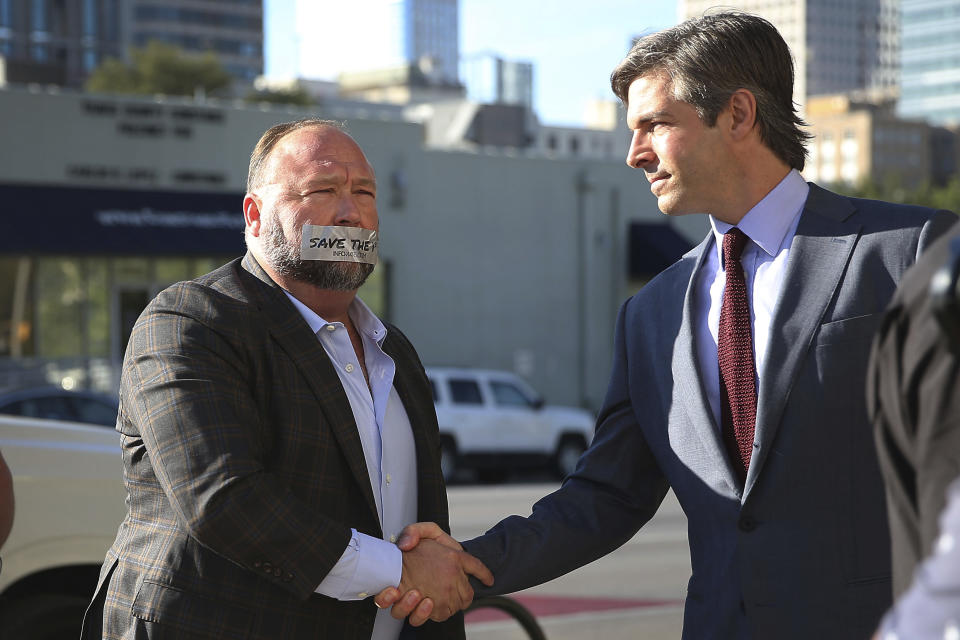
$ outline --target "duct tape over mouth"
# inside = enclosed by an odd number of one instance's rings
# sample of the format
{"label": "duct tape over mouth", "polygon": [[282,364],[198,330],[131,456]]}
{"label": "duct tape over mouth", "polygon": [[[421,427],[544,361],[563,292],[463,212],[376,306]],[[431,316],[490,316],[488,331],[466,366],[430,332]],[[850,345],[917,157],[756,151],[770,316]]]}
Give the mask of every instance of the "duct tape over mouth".
{"label": "duct tape over mouth", "polygon": [[336,261],[377,264],[378,260],[378,231],[356,227],[336,226],[324,226],[305,224],[302,229],[301,260],[310,260]]}

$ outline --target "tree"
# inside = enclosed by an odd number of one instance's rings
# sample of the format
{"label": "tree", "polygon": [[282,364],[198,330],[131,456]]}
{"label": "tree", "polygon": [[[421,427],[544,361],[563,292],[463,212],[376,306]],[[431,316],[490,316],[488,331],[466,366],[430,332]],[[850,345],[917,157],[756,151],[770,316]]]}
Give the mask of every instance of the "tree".
{"label": "tree", "polygon": [[843,184],[831,185],[833,190],[850,196],[926,206],[941,209],[946,209],[960,214],[960,177],[953,177],[946,185],[938,186],[926,183],[912,189],[905,189],[897,176],[888,176],[885,180],[879,181],[868,179],[854,186]]}
{"label": "tree", "polygon": [[86,84],[87,91],[113,93],[147,95],[161,94],[166,95],[194,95],[199,90],[212,95],[231,86],[232,78],[213,53],[209,52],[199,55],[190,55],[171,45],[151,40],[144,48],[131,49],[131,63],[115,59],[107,59],[91,74]]}
{"label": "tree", "polygon": [[263,102],[274,104],[285,104],[299,106],[310,106],[316,103],[302,87],[296,87],[291,89],[271,90],[254,90],[248,93],[244,100],[254,103]]}

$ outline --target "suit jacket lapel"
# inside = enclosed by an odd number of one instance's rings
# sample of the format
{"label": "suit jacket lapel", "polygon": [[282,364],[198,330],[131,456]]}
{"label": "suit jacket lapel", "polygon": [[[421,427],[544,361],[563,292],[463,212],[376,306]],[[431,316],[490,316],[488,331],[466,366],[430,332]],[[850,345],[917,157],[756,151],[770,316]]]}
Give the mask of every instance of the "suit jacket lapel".
{"label": "suit jacket lapel", "polygon": [[724,470],[723,476],[733,492],[739,492],[739,481],[726,453],[719,428],[709,404],[699,369],[696,336],[697,332],[696,285],[697,276],[709,251],[714,250],[713,235],[711,231],[692,253],[698,253],[687,282],[683,305],[681,325],[677,334],[673,355],[672,371],[674,382],[680,389],[685,410],[707,454],[705,464],[711,467]]}
{"label": "suit jacket lapel", "polygon": [[315,336],[278,285],[271,279],[248,251],[242,262],[242,267],[268,287],[251,287],[249,293],[267,320],[269,332],[301,371],[305,381],[316,396],[320,410],[334,434],[377,522],[379,517],[357,427],[350,404],[339,378],[329,358]]}
{"label": "suit jacket lapel", "polygon": [[746,482],[745,500],[756,481],[774,440],[795,379],[809,350],[813,336],[819,327],[828,304],[832,300],[849,261],[862,226],[849,218],[856,210],[849,201],[812,185],[791,247],[782,287],[771,322],[771,330],[765,369],[759,381],[757,419],[755,440],[760,446],[754,450]]}

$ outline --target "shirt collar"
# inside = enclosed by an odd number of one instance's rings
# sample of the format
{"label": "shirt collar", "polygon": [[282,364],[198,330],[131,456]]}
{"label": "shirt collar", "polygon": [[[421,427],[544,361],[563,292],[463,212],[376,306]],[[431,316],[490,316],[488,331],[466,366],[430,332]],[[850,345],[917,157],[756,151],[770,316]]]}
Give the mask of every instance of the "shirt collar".
{"label": "shirt collar", "polygon": [[[770,256],[777,256],[793,223],[802,210],[808,196],[809,186],[797,170],[792,170],[759,202],[744,216],[736,226]],[[716,241],[716,249],[722,265],[722,236],[734,226],[714,218],[711,214],[709,218]]]}
{"label": "shirt collar", "polygon": [[[348,314],[358,332],[382,346],[387,333],[386,328],[380,320],[359,297],[354,297],[348,309]],[[283,291],[315,334],[326,326],[330,324],[287,291]]]}

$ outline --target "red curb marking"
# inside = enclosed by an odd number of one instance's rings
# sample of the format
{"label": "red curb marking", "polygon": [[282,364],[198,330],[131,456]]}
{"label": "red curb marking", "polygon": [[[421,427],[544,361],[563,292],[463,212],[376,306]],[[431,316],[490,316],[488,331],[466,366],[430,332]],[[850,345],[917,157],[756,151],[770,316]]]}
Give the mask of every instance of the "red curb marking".
{"label": "red curb marking", "polygon": [[[581,613],[585,612],[657,607],[682,604],[682,600],[646,600],[557,596],[520,595],[512,597],[530,610],[532,614],[538,618],[567,614]],[[509,615],[497,609],[486,607],[466,613],[466,623],[473,623],[512,619]]]}

